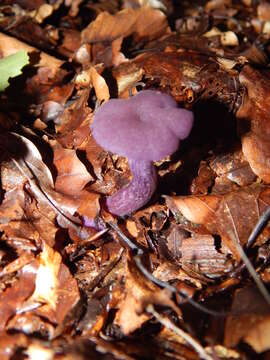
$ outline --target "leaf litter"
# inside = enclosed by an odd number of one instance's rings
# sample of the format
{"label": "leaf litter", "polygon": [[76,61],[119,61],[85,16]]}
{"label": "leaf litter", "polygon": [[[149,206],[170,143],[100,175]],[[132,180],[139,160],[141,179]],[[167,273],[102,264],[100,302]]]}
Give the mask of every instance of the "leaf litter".
{"label": "leaf litter", "polygon": [[[269,185],[270,181],[269,114],[269,5],[262,1],[195,1],[191,2],[153,1],[28,1],[2,1],[0,8],[0,57],[5,58],[19,51],[27,52],[29,62],[0,95],[1,198],[0,213],[0,314],[0,359],[106,359],[268,359],[270,350],[269,333]],[[104,199],[131,182],[131,173],[126,158],[105,151],[95,142],[90,129],[96,109],[111,98],[127,99],[143,88],[169,93],[181,107],[194,111],[195,123],[190,137],[182,143],[178,151],[155,164],[158,175],[158,187],[148,204],[134,213],[124,217],[114,216],[107,211]]]}

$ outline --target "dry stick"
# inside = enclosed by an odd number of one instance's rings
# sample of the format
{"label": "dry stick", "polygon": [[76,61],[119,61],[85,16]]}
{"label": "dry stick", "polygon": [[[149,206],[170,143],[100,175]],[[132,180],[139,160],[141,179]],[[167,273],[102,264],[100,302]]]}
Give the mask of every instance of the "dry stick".
{"label": "dry stick", "polygon": [[149,304],[146,309],[147,312],[151,314],[164,326],[175,333],[176,334],[181,337],[197,352],[201,359],[208,360],[214,360],[211,356],[207,354],[204,348],[194,339],[187,333],[182,330],[182,329],[178,327],[168,318],[161,315],[154,309],[153,305]]}
{"label": "dry stick", "polygon": [[[234,241],[234,245],[235,245],[239,254],[250,274],[257,286],[263,297],[270,307],[270,296],[267,289],[261,280],[253,266],[251,262],[245,253],[241,245],[240,246],[240,241],[232,214],[230,210],[228,205],[226,205],[229,214],[232,221],[232,223],[237,240]],[[258,224],[254,227],[256,228]]]}
{"label": "dry stick", "polygon": [[270,207],[268,207],[266,211],[260,217],[258,221],[248,239],[246,247],[249,248],[254,244],[257,238],[261,232],[262,232],[270,218]]}
{"label": "dry stick", "polygon": [[118,235],[124,243],[132,252],[134,256],[133,258],[138,268],[145,277],[152,282],[161,288],[167,289],[174,294],[186,299],[192,305],[199,310],[210,315],[218,317],[223,317],[229,314],[226,312],[218,312],[207,308],[197,302],[191,298],[189,298],[186,294],[179,291],[173,286],[166,282],[158,279],[149,272],[144,266],[141,259],[144,254],[143,250],[133,243],[128,237],[123,234],[117,225],[112,222],[107,222],[110,226]]}
{"label": "dry stick", "polygon": [[138,85],[139,86],[145,87],[146,84],[141,81],[140,81],[136,83],[129,88],[129,97],[131,98],[133,95],[132,90],[135,86],[135,89]]}
{"label": "dry stick", "polygon": [[270,296],[267,289],[266,288],[258,275],[252,264],[242,248],[238,243],[235,243],[235,244],[240,255],[245,265],[253,279],[262,295],[265,300],[268,304],[270,307]]}

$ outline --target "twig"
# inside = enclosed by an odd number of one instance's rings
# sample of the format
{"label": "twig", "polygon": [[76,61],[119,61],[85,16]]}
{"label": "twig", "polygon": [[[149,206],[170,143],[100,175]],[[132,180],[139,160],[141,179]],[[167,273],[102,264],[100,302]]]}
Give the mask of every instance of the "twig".
{"label": "twig", "polygon": [[133,95],[132,91],[133,87],[135,87],[140,86],[145,87],[146,83],[145,85],[141,80],[140,82],[138,82],[133,85],[131,85],[133,86],[129,88],[129,97],[132,97]]}
{"label": "twig", "polygon": [[210,315],[218,317],[223,317],[229,314],[226,312],[218,312],[207,308],[186,295],[186,294],[178,290],[167,282],[158,279],[151,274],[144,266],[141,259],[144,254],[143,250],[133,243],[128,237],[123,234],[117,225],[112,222],[108,222],[108,224],[118,235],[121,239],[125,245],[127,247],[131,250],[134,256],[133,258],[138,268],[145,277],[149,280],[154,283],[158,286],[162,288],[167,289],[174,294],[186,299],[189,303],[199,310]]}
{"label": "twig", "polygon": [[197,352],[201,359],[208,360],[214,360],[211,356],[207,354],[204,348],[194,339],[187,333],[182,330],[182,329],[178,327],[168,318],[161,315],[154,309],[153,305],[149,304],[146,309],[147,312],[151,314],[164,326],[168,329],[172,331],[176,334],[181,337]]}
{"label": "twig", "polygon": [[[236,237],[238,241],[235,240],[234,243],[239,254],[254,281],[265,300],[268,304],[270,307],[270,296],[267,289],[266,288],[253,266],[251,262],[245,253],[241,245],[240,244],[240,240],[238,234],[232,214],[228,205],[226,205],[229,214],[231,219],[235,234]],[[256,225],[255,228],[257,227]]]}
{"label": "twig", "polygon": [[254,244],[257,238],[263,230],[267,224],[270,218],[270,207],[268,207],[268,208],[260,217],[258,221],[248,239],[246,247],[249,248]]}
{"label": "twig", "polygon": [[268,291],[258,275],[252,264],[242,248],[239,244],[235,242],[235,245],[239,254],[240,254],[242,260],[248,270],[250,274],[257,286],[263,297],[269,306],[270,306],[270,296],[268,292]]}

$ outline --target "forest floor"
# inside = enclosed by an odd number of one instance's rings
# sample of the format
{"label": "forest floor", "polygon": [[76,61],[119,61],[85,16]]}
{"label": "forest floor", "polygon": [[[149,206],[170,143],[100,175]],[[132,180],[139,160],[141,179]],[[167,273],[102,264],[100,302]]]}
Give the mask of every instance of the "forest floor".
{"label": "forest floor", "polygon": [[[0,78],[8,80],[0,95],[0,173],[1,179],[0,232],[0,360],[28,359],[32,360],[143,359],[214,359],[270,359],[270,244],[268,223],[270,194],[270,4],[264,1],[240,0],[181,1],[159,0],[34,0],[1,0],[0,5],[0,58]],[[129,102],[131,97],[146,89],[167,93],[177,102],[177,106],[194,112],[194,124],[189,137],[182,141],[176,152],[154,163],[157,174],[157,189],[145,206],[129,214],[117,216],[108,211],[105,198],[130,185],[132,177],[127,158],[105,150],[92,136],[91,127],[96,113],[110,98],[122,99],[120,103]],[[19,76],[13,75],[14,65],[8,57],[20,51],[27,56],[27,63]],[[125,120],[129,129],[132,117],[128,112]],[[142,134],[138,144],[147,142],[147,134]]]}

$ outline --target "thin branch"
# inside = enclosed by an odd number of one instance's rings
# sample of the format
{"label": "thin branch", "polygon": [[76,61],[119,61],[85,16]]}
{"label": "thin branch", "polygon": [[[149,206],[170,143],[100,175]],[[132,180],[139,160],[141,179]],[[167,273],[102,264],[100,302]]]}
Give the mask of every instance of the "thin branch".
{"label": "thin branch", "polygon": [[236,247],[239,254],[250,274],[256,284],[258,288],[265,300],[268,304],[270,307],[270,296],[267,289],[261,280],[259,276],[253,266],[251,262],[245,253],[241,245],[240,244],[240,240],[238,234],[232,214],[228,205],[226,204],[227,209],[231,219],[235,234],[236,238],[234,242],[234,244]]}
{"label": "thin branch", "polygon": [[268,207],[266,211],[261,215],[258,221],[248,239],[246,247],[249,248],[254,244],[257,238],[263,230],[267,224],[270,218],[270,207]]}
{"label": "thin branch", "polygon": [[172,331],[179,336],[183,338],[186,342],[188,344],[197,352],[201,359],[208,360],[214,360],[211,356],[207,354],[204,348],[194,339],[187,333],[182,330],[182,329],[178,327],[168,318],[161,315],[154,309],[153,305],[149,304],[146,309],[147,312],[151,314],[164,326],[168,329]]}
{"label": "thin branch", "polygon": [[121,239],[125,246],[131,250],[134,256],[133,258],[138,268],[145,277],[152,282],[161,288],[167,289],[174,294],[179,296],[185,299],[192,305],[199,310],[210,315],[218,317],[223,317],[229,314],[226,312],[218,312],[207,308],[186,295],[186,294],[178,290],[167,282],[158,279],[149,272],[142,263],[141,259],[144,254],[143,250],[136,245],[126,236],[122,232],[117,225],[112,222],[108,222],[109,226],[116,232]]}
{"label": "thin branch", "polygon": [[270,306],[270,297],[269,293],[267,289],[261,280],[259,276],[253,266],[251,262],[240,245],[239,244],[235,242],[235,245],[244,263],[250,274],[257,286],[261,294],[269,306]]}

